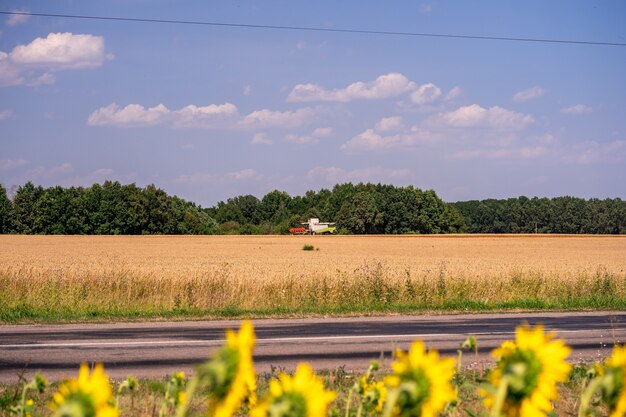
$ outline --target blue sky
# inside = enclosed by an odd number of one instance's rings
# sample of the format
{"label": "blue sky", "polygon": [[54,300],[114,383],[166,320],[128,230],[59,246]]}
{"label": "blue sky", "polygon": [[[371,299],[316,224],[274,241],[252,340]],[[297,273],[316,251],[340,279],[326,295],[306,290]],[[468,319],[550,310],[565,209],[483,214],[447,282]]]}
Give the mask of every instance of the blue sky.
{"label": "blue sky", "polygon": [[[626,197],[626,47],[376,35],[169,24],[138,23],[4,15],[0,17],[0,182],[8,187],[31,181],[44,185],[88,185],[110,179],[142,186],[153,183],[171,193],[207,206],[236,195],[251,193],[260,197],[276,188],[294,195],[348,181],[379,182],[433,189],[447,201],[528,196]],[[527,2],[357,1],[225,1],[57,1],[3,1],[0,9],[44,13],[354,29],[626,43],[626,3],[622,1],[531,1]]]}

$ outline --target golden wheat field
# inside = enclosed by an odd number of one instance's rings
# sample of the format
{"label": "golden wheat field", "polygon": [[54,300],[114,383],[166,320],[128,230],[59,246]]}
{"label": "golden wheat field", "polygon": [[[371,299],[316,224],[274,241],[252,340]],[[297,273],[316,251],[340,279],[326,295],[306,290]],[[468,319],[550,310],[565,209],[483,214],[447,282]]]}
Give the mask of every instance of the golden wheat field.
{"label": "golden wheat field", "polygon": [[[205,314],[244,311],[290,312],[359,311],[405,308],[427,309],[432,308],[472,309],[506,307],[615,308],[626,304],[626,236],[481,235],[399,236],[8,236],[0,236],[0,311],[8,312],[3,319],[10,320],[18,316],[153,315],[176,312]],[[303,250],[304,245],[314,245],[312,252]]]}

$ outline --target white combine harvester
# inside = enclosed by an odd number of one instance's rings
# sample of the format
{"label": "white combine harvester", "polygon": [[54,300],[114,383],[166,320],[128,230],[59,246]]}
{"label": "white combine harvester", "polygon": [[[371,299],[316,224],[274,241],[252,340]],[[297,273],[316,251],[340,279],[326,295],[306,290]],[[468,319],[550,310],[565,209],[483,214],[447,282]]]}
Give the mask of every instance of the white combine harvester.
{"label": "white combine harvester", "polygon": [[303,227],[295,228],[290,228],[290,233],[295,234],[308,234],[312,235],[321,234],[333,234],[336,232],[335,223],[333,222],[320,222],[318,218],[311,218],[306,222],[302,223]]}

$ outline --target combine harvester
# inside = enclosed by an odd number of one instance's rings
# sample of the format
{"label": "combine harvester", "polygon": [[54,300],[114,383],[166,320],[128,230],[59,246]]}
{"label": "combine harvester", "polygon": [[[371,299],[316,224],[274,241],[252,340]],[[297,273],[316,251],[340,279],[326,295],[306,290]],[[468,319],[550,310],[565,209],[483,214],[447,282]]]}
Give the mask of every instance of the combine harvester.
{"label": "combine harvester", "polygon": [[320,222],[318,218],[310,218],[308,222],[301,223],[303,227],[294,227],[290,228],[290,233],[296,235],[305,235],[328,234],[335,234],[336,230],[334,222]]}

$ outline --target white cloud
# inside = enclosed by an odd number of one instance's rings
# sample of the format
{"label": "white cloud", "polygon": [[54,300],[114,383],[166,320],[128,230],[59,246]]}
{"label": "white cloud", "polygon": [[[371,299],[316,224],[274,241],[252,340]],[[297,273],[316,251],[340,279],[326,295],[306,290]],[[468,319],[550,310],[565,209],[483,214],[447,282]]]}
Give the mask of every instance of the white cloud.
{"label": "white cloud", "polygon": [[319,143],[321,138],[325,138],[332,135],[333,130],[329,126],[324,128],[317,128],[309,135],[298,135],[290,134],[285,137],[286,141],[299,144],[315,144]]}
{"label": "white cloud", "polygon": [[458,86],[456,86],[450,90],[446,95],[444,98],[444,101],[451,101],[458,97],[462,94],[462,89]]}
{"label": "white cloud", "polygon": [[41,85],[50,85],[55,83],[56,81],[56,76],[52,74],[48,73],[45,73],[41,75],[29,80],[25,82],[25,86],[26,85],[30,87],[35,87]]}
{"label": "white cloud", "polygon": [[84,176],[78,176],[71,179],[70,183],[77,184],[86,184],[90,185],[96,183],[101,183],[107,180],[111,179],[114,172],[112,168],[100,168],[91,172]]}
{"label": "white cloud", "polygon": [[261,175],[253,169],[249,168],[247,169],[231,172],[227,174],[226,175],[227,178],[232,179],[238,181],[254,179],[260,179]]}
{"label": "white cloud", "polygon": [[251,141],[251,144],[256,145],[269,145],[273,144],[273,142],[268,136],[266,133],[256,133],[253,137]]}
{"label": "white cloud", "polygon": [[414,146],[420,143],[425,143],[437,141],[437,136],[430,132],[414,126],[407,131],[393,135],[384,135],[378,132],[374,129],[369,129],[357,135],[341,146],[341,150],[370,150],[368,151],[377,150],[401,148]]}
{"label": "white cloud", "polygon": [[221,175],[210,173],[198,173],[181,175],[171,182],[173,183],[190,185],[203,184],[209,184],[213,185],[224,184],[231,184],[243,182],[257,181],[261,180],[265,177],[253,169],[249,168],[246,169],[230,172]]}
{"label": "white cloud", "polygon": [[25,80],[20,68],[18,66],[11,62],[10,55],[5,52],[0,51],[0,87],[5,86],[11,86],[23,84]]}
{"label": "white cloud", "polygon": [[285,137],[285,141],[298,144],[315,144],[319,143],[319,139],[313,137],[309,135],[301,135],[301,136],[293,134],[290,134]]}
{"label": "white cloud", "polygon": [[399,148],[415,146],[420,143],[426,143],[438,141],[438,136],[429,131],[413,126],[407,129],[404,125],[403,119],[397,115],[392,117],[382,118],[373,128],[368,129],[352,138],[341,146],[341,149],[349,151],[356,150],[378,150]]}
{"label": "white cloud", "polygon": [[113,103],[108,106],[100,108],[92,113],[88,119],[87,124],[91,126],[105,126],[128,127],[151,126],[159,124],[164,122],[171,112],[162,104],[147,109],[140,105],[136,104],[130,104],[121,109],[117,104]]}
{"label": "white cloud", "polygon": [[487,109],[476,104],[464,106],[450,112],[440,114],[432,120],[437,124],[442,123],[448,126],[462,128],[475,127],[505,129],[520,129],[534,122],[532,116],[504,109],[500,107],[496,106]]}
{"label": "white cloud", "polygon": [[[12,14],[6,19],[5,24],[8,26],[14,26],[25,23],[28,21],[31,16],[28,14]],[[11,12],[24,13],[29,13],[25,10],[11,10]]]}
{"label": "white cloud", "polygon": [[410,97],[412,102],[419,105],[423,105],[432,103],[441,97],[442,93],[439,87],[432,83],[427,83],[422,85],[411,93]]}
{"label": "white cloud", "polygon": [[138,104],[130,104],[122,108],[114,103],[92,112],[88,119],[87,124],[91,126],[141,127],[150,126],[171,122],[173,126],[182,128],[197,127],[209,128],[223,126],[226,121],[236,119],[238,115],[237,107],[230,103],[218,104],[212,104],[204,106],[189,105],[179,110],[172,111],[162,104],[148,108]]}
{"label": "white cloud", "polygon": [[404,125],[402,117],[398,116],[389,117],[383,118],[375,125],[375,131],[383,133],[388,132],[394,132],[403,129]]}
{"label": "white cloud", "polygon": [[51,33],[45,38],[37,38],[27,45],[17,45],[11,53],[11,60],[18,65],[39,66],[44,66],[48,68],[69,69],[76,69],[93,68],[102,65],[106,58],[104,51],[104,37],[85,34],[59,33]]}
{"label": "white cloud", "polygon": [[579,105],[575,105],[561,109],[560,112],[564,114],[570,114],[579,115],[590,114],[594,111],[591,107],[581,104],[577,104]]}
{"label": "white cloud", "polygon": [[545,90],[538,86],[537,86],[518,92],[513,95],[512,100],[516,102],[526,102],[540,97],[545,94]]}
{"label": "white cloud", "polygon": [[530,159],[539,157],[545,155],[548,151],[548,149],[542,146],[526,146],[528,147],[489,149],[485,149],[463,150],[447,154],[445,158],[452,159],[472,159],[477,158],[492,159],[515,158]]}
{"label": "white cloud", "polygon": [[572,162],[578,164],[589,164],[597,162],[616,161],[621,161],[626,160],[626,140],[617,140],[611,142],[605,143],[594,141],[585,142],[573,145],[570,151],[564,154],[563,159],[568,162]]}
{"label": "white cloud", "polygon": [[313,131],[312,136],[318,138],[325,138],[331,136],[334,130],[330,127],[319,127],[321,128],[317,128]]}
{"label": "white cloud", "polygon": [[189,105],[177,111],[171,112],[172,119],[175,127],[202,127],[206,128],[221,127],[232,122],[234,120],[239,117],[238,110],[236,106],[228,102],[220,105],[212,104],[204,106]]}
{"label": "white cloud", "polygon": [[397,96],[415,89],[416,87],[415,83],[408,80],[403,74],[397,73],[390,73],[379,76],[376,80],[369,82],[355,82],[342,89],[327,90],[316,84],[300,84],[296,85],[287,98],[287,102],[301,102],[322,101],[345,102],[360,99],[382,99]]}
{"label": "white cloud", "polygon": [[316,110],[311,108],[303,108],[292,111],[273,111],[268,109],[264,109],[252,112],[243,118],[239,123],[240,126],[248,128],[255,128],[259,129],[276,127],[287,128],[299,127],[311,123],[316,115]]}
{"label": "white cloud", "polygon": [[74,172],[74,168],[71,164],[66,162],[60,165],[49,168],[41,166],[30,171],[25,175],[31,180],[48,180],[57,179],[72,173]]}
{"label": "white cloud", "polygon": [[[27,45],[18,45],[9,53],[0,51],[0,86],[8,86],[25,84],[30,85],[52,84],[56,78],[49,72],[67,70],[92,69],[100,66],[112,56],[105,54],[103,37],[86,34],[74,34],[67,32],[65,33],[51,33],[45,38],[37,38]],[[38,74],[41,70],[45,74]]]}
{"label": "white cloud", "polygon": [[23,159],[17,159],[13,160],[9,159],[2,159],[4,160],[0,160],[0,169],[4,171],[7,171],[15,169],[25,165],[29,162]]}
{"label": "white cloud", "polygon": [[168,124],[177,128],[241,129],[292,128],[303,126],[313,121],[317,113],[317,109],[309,108],[303,108],[292,111],[275,111],[264,109],[252,112],[244,117],[240,115],[236,106],[232,103],[216,104],[211,104],[204,106],[198,106],[191,104],[179,110],[171,110],[162,104],[150,108],[146,108],[139,104],[130,104],[122,108],[114,103],[93,111],[88,118],[87,124],[93,126],[140,127]]}
{"label": "white cloud", "polygon": [[387,169],[379,167],[372,167],[360,169],[347,170],[337,167],[333,167],[317,166],[308,171],[306,176],[309,181],[317,183],[321,182],[330,184],[334,184],[346,182],[376,182],[403,179],[410,176],[411,172],[406,169]]}
{"label": "white cloud", "polygon": [[0,111],[0,121],[6,120],[13,117],[14,115],[12,110],[10,109],[5,109]]}

